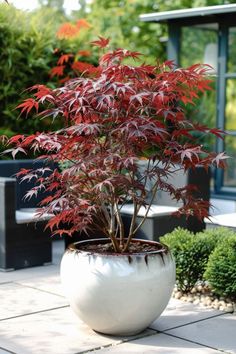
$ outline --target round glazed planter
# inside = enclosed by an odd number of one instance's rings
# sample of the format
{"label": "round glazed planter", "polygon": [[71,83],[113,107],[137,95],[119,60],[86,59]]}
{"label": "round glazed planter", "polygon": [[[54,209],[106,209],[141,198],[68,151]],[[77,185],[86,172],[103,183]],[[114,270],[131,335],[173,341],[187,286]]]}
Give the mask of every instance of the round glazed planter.
{"label": "round glazed planter", "polygon": [[[168,303],[172,293],[175,282],[175,264],[171,254],[167,247],[159,243],[162,247],[158,250],[145,253],[125,254],[114,254],[110,253],[102,254],[80,250],[79,247],[84,244],[98,241],[105,243],[108,239],[101,239],[97,240],[83,241],[71,244],[65,252],[61,262],[61,279],[63,288],[70,305],[79,318],[94,330],[105,334],[120,335],[133,335],[143,330],[151,324],[163,311]],[[154,243],[158,243],[153,241],[139,240],[132,240],[135,242]]]}

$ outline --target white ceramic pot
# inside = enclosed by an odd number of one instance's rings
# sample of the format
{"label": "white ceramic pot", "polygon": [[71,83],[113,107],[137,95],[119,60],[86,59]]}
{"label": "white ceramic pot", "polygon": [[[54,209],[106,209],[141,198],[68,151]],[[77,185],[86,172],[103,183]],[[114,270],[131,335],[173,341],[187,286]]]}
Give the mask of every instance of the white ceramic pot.
{"label": "white ceramic pot", "polygon": [[[172,293],[175,282],[175,264],[168,248],[164,245],[159,251],[129,255],[113,254],[101,254],[83,251],[79,250],[80,245],[86,242],[95,242],[98,240],[91,240],[73,243],[64,253],[61,263],[61,279],[65,294],[69,301],[70,305],[76,314],[89,326],[96,331],[107,334],[118,335],[133,335],[143,330],[151,324],[163,311],[168,303]],[[154,243],[154,241],[134,240],[136,242],[145,242]]]}

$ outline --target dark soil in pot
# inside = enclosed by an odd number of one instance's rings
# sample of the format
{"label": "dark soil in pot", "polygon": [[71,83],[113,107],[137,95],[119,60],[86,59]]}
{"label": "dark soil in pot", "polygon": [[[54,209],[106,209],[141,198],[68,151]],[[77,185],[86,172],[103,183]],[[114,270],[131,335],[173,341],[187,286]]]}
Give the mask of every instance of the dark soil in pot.
{"label": "dark soil in pot", "polygon": [[[108,254],[118,254],[114,250],[112,245],[110,241],[106,239],[97,239],[95,240],[91,240],[87,242],[85,241],[72,244],[69,248],[75,248],[79,250],[93,253]],[[125,254],[134,254],[153,253],[166,252],[168,247],[160,243],[154,241],[150,241],[133,239],[130,244],[128,252],[122,253]]]}

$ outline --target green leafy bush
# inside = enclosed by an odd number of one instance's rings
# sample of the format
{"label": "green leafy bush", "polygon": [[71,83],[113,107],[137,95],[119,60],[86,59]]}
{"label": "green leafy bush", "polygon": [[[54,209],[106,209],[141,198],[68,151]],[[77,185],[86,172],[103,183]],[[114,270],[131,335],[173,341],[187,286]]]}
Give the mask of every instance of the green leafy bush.
{"label": "green leafy bush", "polygon": [[231,229],[224,227],[216,227],[218,228],[213,228],[207,229],[202,232],[197,233],[196,235],[197,237],[202,239],[203,242],[207,243],[209,248],[212,250],[217,246],[219,242],[221,242],[227,238],[232,236],[235,234],[234,233]]}
{"label": "green leafy bush", "polygon": [[235,234],[225,239],[224,238],[224,242],[220,242],[214,250],[210,256],[204,276],[207,281],[208,281],[214,292],[220,296],[226,296],[235,300],[236,298],[236,234]]}
{"label": "green leafy bush", "polygon": [[[44,83],[49,82],[49,72],[51,65],[55,65],[56,59],[53,53],[55,44],[55,32],[51,25],[44,25],[44,29],[36,20],[35,15],[14,9],[14,7],[2,4],[0,7],[0,45],[1,49],[0,62],[0,75],[1,79],[0,86],[0,127],[1,131],[5,131],[9,135],[9,130],[12,135],[19,132],[31,132],[38,128],[35,120],[19,118],[19,112],[14,109],[21,102],[24,97],[22,94],[25,89],[39,82]],[[49,123],[40,121],[41,126],[45,126]]]}
{"label": "green leafy bush", "polygon": [[[19,110],[14,109],[30,94],[26,89],[36,84],[46,84],[50,87],[56,87],[58,79],[55,77],[52,78],[50,74],[53,67],[57,66],[57,62],[62,54],[71,53],[76,53],[80,50],[87,48],[87,42],[86,35],[89,31],[81,30],[76,38],[64,39],[57,39],[56,34],[61,24],[67,21],[64,15],[59,15],[55,9],[46,8],[31,12],[20,11],[6,4],[0,4],[0,79],[0,133],[9,137],[16,134],[28,134],[38,131],[47,131],[51,129],[51,119],[31,119],[34,113],[29,113],[28,118],[23,117],[19,117]],[[85,58],[77,55],[77,59],[95,62],[93,57]],[[58,120],[58,129],[61,123]],[[21,157],[25,157],[24,153]]]}
{"label": "green leafy bush", "polygon": [[178,289],[184,292],[188,292],[194,286],[196,282],[199,278],[199,268],[201,268],[198,255],[198,251],[194,246],[195,235],[189,231],[181,228],[177,228],[177,229],[161,238],[161,242],[167,244],[171,250],[174,256],[176,264],[176,281]]}
{"label": "green leafy bush", "polygon": [[208,260],[210,255],[213,251],[218,243],[233,235],[233,232],[226,228],[221,228],[209,229],[199,233],[194,234],[185,229],[177,228],[171,233],[167,234],[161,238],[161,241],[169,246],[175,258],[176,264],[176,277],[178,289],[184,292],[188,292],[193,288],[197,281],[202,281],[204,277],[204,273],[206,269]]}

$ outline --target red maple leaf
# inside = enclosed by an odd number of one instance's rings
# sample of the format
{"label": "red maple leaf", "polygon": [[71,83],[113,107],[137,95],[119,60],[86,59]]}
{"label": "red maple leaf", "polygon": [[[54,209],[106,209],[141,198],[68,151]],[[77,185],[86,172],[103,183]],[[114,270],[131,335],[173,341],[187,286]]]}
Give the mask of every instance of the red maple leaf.
{"label": "red maple leaf", "polygon": [[58,188],[60,185],[60,183],[56,181],[51,183],[50,184],[47,188],[47,191],[51,191]]}
{"label": "red maple leaf", "polygon": [[34,94],[33,94],[36,99],[39,100],[43,98],[45,98],[51,94],[51,89],[45,86],[45,85],[39,84],[41,85],[35,85],[29,88],[28,90],[30,91],[37,90]]}
{"label": "red maple leaf", "polygon": [[106,38],[99,36],[99,40],[93,41],[92,40],[91,44],[97,46],[101,48],[103,48],[107,47],[110,41],[110,39],[108,38]]}
{"label": "red maple leaf", "polygon": [[52,77],[56,76],[60,77],[58,76],[62,76],[64,75],[64,71],[65,67],[64,65],[61,65],[53,67],[50,71],[50,76]]}
{"label": "red maple leaf", "polygon": [[21,108],[21,114],[26,111],[27,116],[28,114],[32,109],[33,108],[35,108],[38,113],[38,106],[39,106],[38,102],[31,98],[24,100],[24,102],[17,106],[16,109]]}
{"label": "red maple leaf", "polygon": [[213,163],[215,163],[217,167],[225,168],[226,166],[226,164],[225,160],[231,157],[229,157],[229,156],[224,153],[226,152],[220,152],[222,153],[217,154],[213,160]]}
{"label": "red maple leaf", "polygon": [[225,132],[220,129],[216,128],[212,128],[211,130],[210,128],[210,132],[216,136],[217,137],[223,139],[223,135],[224,135],[227,133]]}
{"label": "red maple leaf", "polygon": [[73,62],[72,67],[71,65],[72,69],[78,72],[82,73],[87,72],[89,74],[94,74],[98,73],[99,69],[93,65],[89,63],[78,61],[74,63]]}
{"label": "red maple leaf", "polygon": [[16,135],[10,138],[9,140],[9,144],[16,144],[20,142],[20,139],[21,141],[24,137],[24,135],[23,135],[17,134],[19,135]]}
{"label": "red maple leaf", "polygon": [[54,228],[54,227],[58,227],[60,223],[62,218],[61,215],[62,214],[59,214],[55,216],[50,219],[47,224],[47,228],[50,228],[51,232]]}
{"label": "red maple leaf", "polygon": [[16,176],[19,177],[23,176],[27,174],[31,171],[33,170],[29,169],[21,168],[19,172],[16,173]]}
{"label": "red maple leaf", "polygon": [[68,62],[70,58],[74,57],[74,55],[72,54],[65,54],[61,55],[57,62],[58,66],[64,65],[63,64]]}
{"label": "red maple leaf", "polygon": [[40,205],[46,205],[53,200],[54,200],[54,197],[50,195],[48,196],[42,200],[39,204]]}
{"label": "red maple leaf", "polygon": [[27,137],[22,142],[21,146],[25,147],[30,146],[31,146],[32,142],[35,140],[36,136],[37,135],[31,135]]}

